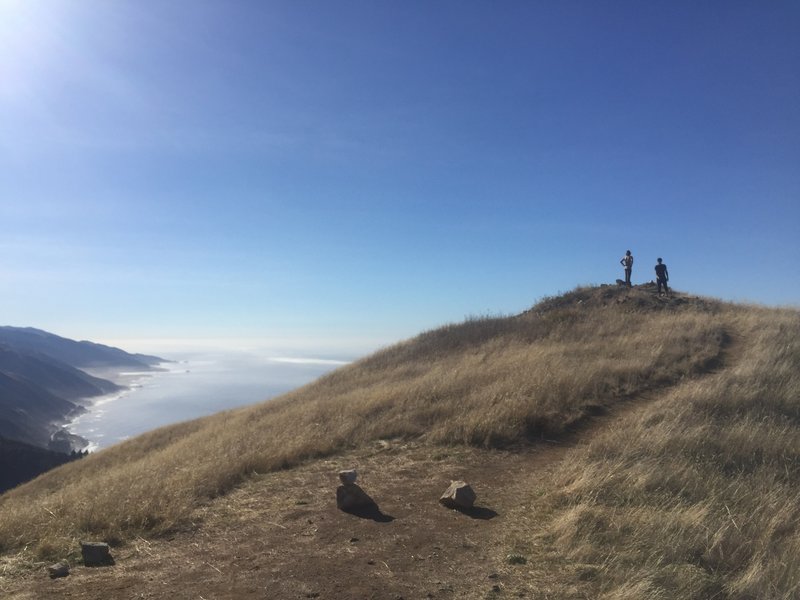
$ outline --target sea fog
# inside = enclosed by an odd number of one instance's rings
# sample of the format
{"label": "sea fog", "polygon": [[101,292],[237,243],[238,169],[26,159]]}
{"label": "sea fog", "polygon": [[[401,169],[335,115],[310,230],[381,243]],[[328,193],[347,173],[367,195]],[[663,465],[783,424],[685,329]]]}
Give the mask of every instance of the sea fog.
{"label": "sea fog", "polygon": [[68,431],[89,440],[88,450],[92,451],[106,447],[155,428],[270,399],[310,382],[329,371],[348,363],[343,360],[268,356],[250,352],[171,353],[164,357],[174,361],[161,364],[162,371],[126,372],[115,374],[100,371],[92,373],[128,387],[124,390],[87,401],[88,412],[80,416],[67,426]]}

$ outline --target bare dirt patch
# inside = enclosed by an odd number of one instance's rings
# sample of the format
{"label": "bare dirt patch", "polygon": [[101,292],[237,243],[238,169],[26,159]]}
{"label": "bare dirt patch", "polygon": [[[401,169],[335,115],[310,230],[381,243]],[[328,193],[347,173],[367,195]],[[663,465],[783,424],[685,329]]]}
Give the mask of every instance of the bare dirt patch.
{"label": "bare dirt patch", "polygon": [[[509,511],[528,501],[516,484],[528,487],[530,474],[551,462],[563,449],[546,443],[520,451],[488,451],[464,448],[438,449],[386,442],[379,447],[260,477],[199,511],[195,528],[168,539],[142,540],[114,551],[118,565],[107,568],[75,567],[68,579],[48,580],[43,572],[32,573],[5,591],[12,598],[399,598],[470,598],[499,593],[508,586],[504,549],[499,546]],[[334,495],[338,469],[356,467],[361,474],[359,483],[377,501],[380,511],[359,516],[336,510]],[[478,494],[476,509],[465,513],[444,508],[436,502],[452,478],[471,481]]]}
{"label": "bare dirt patch", "polygon": [[[186,598],[205,599],[272,598],[364,598],[392,600],[426,598],[583,598],[580,565],[568,565],[541,539],[519,556],[507,541],[522,514],[528,527],[547,518],[544,498],[551,476],[579,440],[637,407],[632,401],[618,411],[596,416],[567,438],[504,451],[463,448],[436,448],[386,441],[373,448],[315,462],[290,470],[261,476],[196,512],[195,527],[166,538],[137,541],[114,550],[117,566],[102,568],[74,567],[68,579],[49,580],[42,569],[13,582],[2,591],[11,599],[49,599]],[[379,511],[359,516],[338,511],[334,501],[338,470],[355,467],[360,473],[359,483],[378,503]],[[470,481],[478,495],[475,509],[467,512],[445,509],[437,500],[453,478]],[[575,571],[576,586],[571,592],[563,587],[564,570]]]}

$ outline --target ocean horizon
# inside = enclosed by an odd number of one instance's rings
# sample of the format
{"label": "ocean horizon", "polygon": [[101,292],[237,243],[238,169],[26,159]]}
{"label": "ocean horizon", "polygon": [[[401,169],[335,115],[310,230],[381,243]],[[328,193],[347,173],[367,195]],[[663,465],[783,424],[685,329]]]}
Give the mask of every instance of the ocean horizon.
{"label": "ocean horizon", "polygon": [[107,372],[97,374],[125,386],[123,390],[82,401],[88,410],[65,426],[68,431],[87,440],[88,444],[84,449],[91,452],[102,449],[157,428],[272,399],[308,383],[336,368],[348,364],[348,360],[299,356],[282,356],[242,351],[207,351],[209,352],[171,353],[169,362],[159,364],[161,370],[120,372],[110,376]]}

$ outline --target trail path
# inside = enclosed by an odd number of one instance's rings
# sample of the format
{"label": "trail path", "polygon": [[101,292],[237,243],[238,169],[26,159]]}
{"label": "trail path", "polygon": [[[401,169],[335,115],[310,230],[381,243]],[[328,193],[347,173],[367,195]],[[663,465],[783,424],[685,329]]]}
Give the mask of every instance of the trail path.
{"label": "trail path", "polygon": [[[548,484],[577,446],[586,444],[609,428],[618,427],[652,405],[668,391],[658,390],[619,402],[605,413],[591,416],[558,441],[544,441],[507,451],[432,447],[405,443],[382,442],[372,447],[255,479],[197,511],[195,527],[168,538],[140,539],[114,551],[117,566],[105,568],[75,567],[68,579],[50,580],[40,571],[13,582],[1,595],[13,599],[202,599],[296,598],[410,600],[421,598],[513,598],[562,599],[591,597],[591,580],[581,565],[568,564],[542,535],[532,535],[524,565],[509,562],[516,530],[541,531],[550,517],[544,495],[553,488]],[[360,517],[337,511],[334,499],[338,470],[356,467],[362,487],[379,503],[381,513]],[[453,478],[469,481],[478,493],[478,507],[469,514],[443,508],[436,500]],[[740,358],[742,343],[733,335],[718,366],[701,378],[733,365]],[[554,570],[574,570],[575,588],[565,589],[555,581]]]}

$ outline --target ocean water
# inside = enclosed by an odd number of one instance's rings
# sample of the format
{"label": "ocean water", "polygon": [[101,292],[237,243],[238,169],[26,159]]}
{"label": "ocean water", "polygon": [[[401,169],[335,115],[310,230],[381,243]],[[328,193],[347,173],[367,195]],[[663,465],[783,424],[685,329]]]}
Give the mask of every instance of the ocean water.
{"label": "ocean water", "polygon": [[104,448],[144,432],[163,426],[270,399],[301,386],[346,363],[342,361],[261,356],[256,354],[227,352],[183,355],[174,362],[162,363],[163,371],[124,372],[112,377],[107,373],[93,373],[127,386],[125,390],[86,401],[88,412],[80,416],[67,426],[68,431],[89,440],[89,451]]}

